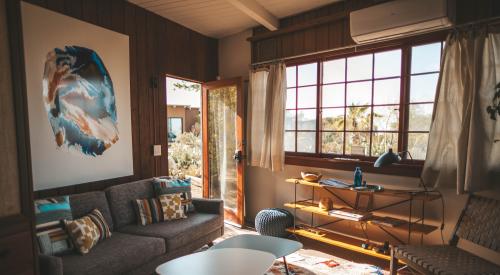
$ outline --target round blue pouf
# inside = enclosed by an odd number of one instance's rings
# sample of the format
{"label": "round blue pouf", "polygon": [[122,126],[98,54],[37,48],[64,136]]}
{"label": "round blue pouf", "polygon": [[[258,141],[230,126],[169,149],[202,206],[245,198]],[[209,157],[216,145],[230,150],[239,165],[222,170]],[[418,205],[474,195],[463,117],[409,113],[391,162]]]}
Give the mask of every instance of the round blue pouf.
{"label": "round blue pouf", "polygon": [[290,234],[285,230],[289,227],[293,226],[294,217],[290,212],[284,209],[276,208],[271,208],[262,210],[256,215],[255,220],[255,226],[256,230],[259,234],[264,235],[278,237],[286,237]]}

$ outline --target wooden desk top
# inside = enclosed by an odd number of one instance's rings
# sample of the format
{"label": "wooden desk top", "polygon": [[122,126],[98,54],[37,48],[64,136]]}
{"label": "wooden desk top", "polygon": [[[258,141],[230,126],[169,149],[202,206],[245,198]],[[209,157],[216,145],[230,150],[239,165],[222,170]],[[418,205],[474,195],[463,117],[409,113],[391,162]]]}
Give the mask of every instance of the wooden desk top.
{"label": "wooden desk top", "polygon": [[342,190],[353,192],[368,193],[372,193],[375,195],[405,198],[409,199],[412,198],[416,200],[431,201],[441,198],[441,195],[437,193],[431,193],[423,191],[403,190],[392,189],[388,189],[384,188],[384,190],[376,192],[372,191],[359,190],[355,190],[344,188],[340,188],[332,186],[320,184],[319,182],[312,182],[306,181],[300,178],[290,178],[285,181],[290,183],[322,188],[327,188],[331,190],[333,189]]}

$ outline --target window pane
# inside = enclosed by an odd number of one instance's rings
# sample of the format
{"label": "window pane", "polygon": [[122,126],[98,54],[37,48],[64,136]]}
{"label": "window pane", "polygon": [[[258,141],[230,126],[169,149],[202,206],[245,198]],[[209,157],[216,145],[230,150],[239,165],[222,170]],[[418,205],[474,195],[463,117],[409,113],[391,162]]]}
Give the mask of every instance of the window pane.
{"label": "window pane", "polygon": [[291,66],[293,67],[287,67],[286,70],[287,83],[287,87],[295,87],[296,85],[296,66]]}
{"label": "window pane", "polygon": [[438,79],[439,76],[437,72],[436,74],[419,75],[415,76],[411,76],[410,89],[410,103],[419,102],[432,102],[435,100],[435,96]]}
{"label": "window pane", "polygon": [[363,55],[354,57],[347,58],[347,80],[350,81],[358,80],[371,79],[372,77],[372,53],[367,55]]}
{"label": "window pane", "polygon": [[322,87],[322,106],[325,107],[337,107],[344,106],[345,102],[345,93],[344,88],[345,90],[345,85],[343,84],[335,84],[333,85],[326,85]]}
{"label": "window pane", "polygon": [[372,82],[370,81],[363,81],[365,82],[361,82],[351,83],[347,84],[347,106],[352,106],[369,105],[371,104]]}
{"label": "window pane", "polygon": [[418,46],[412,47],[411,64],[411,74],[427,72],[439,71],[440,67],[441,42],[436,43]]}
{"label": "window pane", "polygon": [[285,132],[284,141],[284,150],[286,151],[295,152],[295,132]]}
{"label": "window pane", "polygon": [[287,109],[295,109],[296,107],[296,89],[294,88],[291,89],[287,89],[286,110]]}
{"label": "window pane", "polygon": [[317,93],[317,88],[314,86],[310,86],[312,87],[308,87],[298,88],[298,108],[315,108],[317,103],[317,97],[316,99]]}
{"label": "window pane", "polygon": [[347,133],[346,134],[346,152],[344,152],[348,155],[367,155],[369,146],[369,133],[353,132],[349,132]]}
{"label": "window pane", "polygon": [[323,83],[329,83],[344,82],[345,80],[345,59],[343,58],[344,59],[330,60],[332,61],[323,62]]}
{"label": "window pane", "polygon": [[299,86],[308,85],[312,85],[317,83],[317,63],[310,63],[312,64],[307,64],[298,66],[298,84]]}
{"label": "window pane", "polygon": [[408,150],[414,159],[424,160],[426,156],[427,147],[428,139],[428,133],[409,133],[408,136]]}
{"label": "window pane", "polygon": [[298,117],[298,130],[316,130],[316,109],[311,109],[313,110],[299,110],[297,115]]}
{"label": "window pane", "polygon": [[296,115],[296,111],[294,110],[288,110],[286,111],[285,112],[285,130],[295,130],[296,122],[295,124]]}
{"label": "window pane", "polygon": [[324,153],[338,154],[342,154],[343,152],[343,132],[323,132],[322,135],[322,144],[321,151]]}
{"label": "window pane", "polygon": [[346,120],[346,129],[349,130],[370,130],[371,118],[371,108],[369,107],[348,107],[347,109]]}
{"label": "window pane", "polygon": [[429,131],[432,119],[433,104],[411,104],[409,112],[409,131]]}
{"label": "window pane", "polygon": [[399,104],[400,100],[400,88],[401,82],[400,78],[393,79],[381,80],[374,81],[374,105],[381,104]]}
{"label": "window pane", "polygon": [[322,129],[325,130],[344,130],[344,108],[335,108],[333,109],[323,109],[322,112]]}
{"label": "window pane", "polygon": [[401,50],[400,49],[396,50],[377,53],[375,55],[375,67],[374,74],[375,78],[380,78],[396,76],[400,76],[401,72]]}
{"label": "window pane", "polygon": [[371,156],[379,156],[386,152],[390,148],[392,148],[396,153],[398,150],[398,134],[396,133],[373,133],[372,136],[372,147]]}
{"label": "window pane", "polygon": [[397,131],[399,128],[399,106],[380,106],[373,108],[373,130],[391,131],[392,130]]}
{"label": "window pane", "polygon": [[301,152],[314,153],[316,144],[315,145],[316,139],[315,140],[316,133],[314,132],[298,132],[297,135],[297,152]]}

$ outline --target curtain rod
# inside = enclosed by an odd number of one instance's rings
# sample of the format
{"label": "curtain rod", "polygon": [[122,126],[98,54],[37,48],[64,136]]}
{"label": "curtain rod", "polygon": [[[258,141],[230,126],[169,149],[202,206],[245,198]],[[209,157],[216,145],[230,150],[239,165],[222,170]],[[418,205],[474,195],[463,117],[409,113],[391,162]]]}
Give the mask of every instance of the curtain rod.
{"label": "curtain rod", "polygon": [[[291,60],[304,57],[327,53],[334,53],[334,52],[348,49],[352,49],[356,52],[357,48],[363,46],[371,45],[379,43],[391,41],[396,40],[390,38],[363,44],[359,45],[358,44],[346,46],[320,51],[302,54],[286,57],[273,59],[265,61],[255,62],[250,64],[251,68],[262,65],[265,65],[277,62]],[[493,24],[500,23],[500,16],[492,17],[491,18],[483,19],[457,25],[444,28],[437,31],[455,30],[461,28],[468,27],[472,25],[480,24],[484,23]],[[431,31],[421,32],[416,34],[405,36],[408,37],[426,34],[437,32],[435,29]]]}

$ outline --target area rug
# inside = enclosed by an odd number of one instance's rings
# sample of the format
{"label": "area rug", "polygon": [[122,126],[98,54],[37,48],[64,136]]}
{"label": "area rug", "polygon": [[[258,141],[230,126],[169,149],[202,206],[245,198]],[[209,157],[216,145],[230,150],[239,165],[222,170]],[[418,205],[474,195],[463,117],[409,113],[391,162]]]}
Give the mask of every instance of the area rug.
{"label": "area rug", "polygon": [[[302,249],[286,257],[290,275],[369,275],[385,275],[390,273],[374,265],[372,265],[354,262],[327,254],[316,251],[306,249]],[[241,234],[259,234],[252,230],[241,229],[239,228],[227,225],[223,236],[213,242],[217,243],[233,236]],[[284,264],[282,259],[277,259],[272,266],[264,275],[286,275]],[[202,250],[207,248],[205,246]]]}

